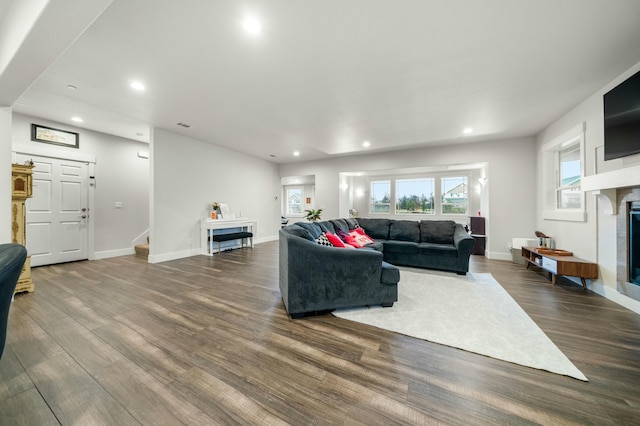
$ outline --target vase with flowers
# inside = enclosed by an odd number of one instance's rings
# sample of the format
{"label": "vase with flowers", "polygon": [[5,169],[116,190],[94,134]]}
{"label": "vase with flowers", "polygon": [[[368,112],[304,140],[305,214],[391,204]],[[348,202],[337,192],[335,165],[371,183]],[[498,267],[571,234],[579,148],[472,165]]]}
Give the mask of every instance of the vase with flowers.
{"label": "vase with flowers", "polygon": [[220,213],[220,206],[218,202],[213,202],[211,205],[211,218],[213,219],[217,219],[217,218]]}

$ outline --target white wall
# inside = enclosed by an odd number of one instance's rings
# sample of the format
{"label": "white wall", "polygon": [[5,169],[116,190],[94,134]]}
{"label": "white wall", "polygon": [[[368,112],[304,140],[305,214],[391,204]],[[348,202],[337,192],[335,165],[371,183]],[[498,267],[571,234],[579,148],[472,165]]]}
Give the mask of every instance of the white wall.
{"label": "white wall", "polygon": [[157,262],[194,255],[200,253],[200,219],[209,215],[209,205],[214,201],[228,203],[232,213],[257,220],[257,233],[254,237],[255,242],[277,239],[280,222],[280,201],[281,187],[276,165],[272,163],[160,129],[154,129],[151,147],[151,227],[150,262]]}
{"label": "white wall", "polygon": [[[542,219],[542,209],[543,189],[541,183],[538,189],[538,220],[537,225],[543,232],[554,237],[557,247],[572,251],[577,256],[598,263],[600,275],[599,279],[590,285],[591,289],[640,313],[640,303],[617,293],[616,265],[617,261],[616,244],[616,218],[606,204],[601,202],[591,194],[586,193],[586,222],[575,222],[546,220]],[[640,69],[640,63],[638,63],[543,130],[537,137],[538,155],[538,182],[542,182],[542,156],[541,147],[573,127],[583,122],[586,123],[585,134],[585,175],[590,176],[599,173],[620,169],[632,165],[640,164],[640,155],[604,162],[602,157],[604,140],[604,110],[602,96],[607,92]]]}
{"label": "white wall", "polygon": [[0,244],[11,242],[11,160],[11,136],[12,120],[11,107],[0,106],[0,157],[2,160],[0,163]]}
{"label": "white wall", "polygon": [[481,196],[482,203],[491,207],[481,213],[487,218],[487,255],[492,258],[501,259],[512,259],[507,245],[513,237],[534,236],[536,221],[535,177],[536,173],[536,146],[534,138],[514,139],[454,145],[372,154],[363,154],[327,160],[285,164],[280,166],[280,176],[289,176],[314,174],[316,178],[316,208],[324,208],[323,219],[340,218],[340,173],[355,170],[369,171],[430,166],[452,165],[462,163],[487,163],[487,182]]}
{"label": "white wall", "polygon": [[[138,151],[149,151],[149,144],[136,141],[24,115],[13,114],[13,123],[12,140],[14,144],[29,145],[36,154],[43,151],[59,153],[60,157],[71,154],[88,154],[96,157],[95,173],[96,183],[94,195],[94,209],[89,213],[94,222],[94,243],[95,259],[133,253],[133,240],[149,228],[149,160],[137,157]],[[71,131],[79,133],[79,149],[59,146],[31,141],[30,130],[31,123],[39,124]],[[116,209],[114,202],[121,202],[124,208]]]}

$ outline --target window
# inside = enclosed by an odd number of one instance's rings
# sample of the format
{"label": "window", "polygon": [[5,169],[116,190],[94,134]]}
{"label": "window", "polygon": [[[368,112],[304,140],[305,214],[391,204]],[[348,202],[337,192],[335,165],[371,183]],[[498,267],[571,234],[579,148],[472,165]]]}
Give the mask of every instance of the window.
{"label": "window", "polygon": [[384,213],[389,214],[391,211],[391,206],[390,189],[391,185],[389,180],[382,181],[372,181],[370,186],[371,188],[371,194],[370,213]]}
{"label": "window", "polygon": [[302,215],[302,209],[303,191],[302,187],[288,187],[286,190],[286,201],[287,199],[286,214],[289,215]]}
{"label": "window", "polygon": [[416,179],[400,179],[396,181],[395,206],[395,214],[412,214],[416,213],[423,214],[435,214],[434,203],[434,178],[420,178]]}
{"label": "window", "polygon": [[465,175],[461,177],[444,177],[441,179],[442,197],[442,214],[467,214],[468,208],[468,179]]}
{"label": "window", "polygon": [[584,173],[584,124],[580,124],[542,147],[544,202],[543,218],[553,220],[582,221],[586,220],[584,193],[581,188],[581,180]]}
{"label": "window", "polygon": [[580,188],[581,176],[580,172],[581,168],[579,140],[573,140],[567,147],[561,148],[558,152],[558,158],[556,188],[556,203],[557,209],[580,209],[581,205],[582,193]]}

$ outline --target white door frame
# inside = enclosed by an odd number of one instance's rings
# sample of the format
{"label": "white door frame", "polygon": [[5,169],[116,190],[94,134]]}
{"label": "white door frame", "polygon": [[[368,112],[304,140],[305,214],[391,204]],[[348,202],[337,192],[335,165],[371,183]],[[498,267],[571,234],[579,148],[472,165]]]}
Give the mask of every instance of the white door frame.
{"label": "white door frame", "polygon": [[[90,218],[93,218],[95,199],[95,169],[96,159],[95,155],[83,153],[75,151],[61,151],[61,148],[50,147],[44,144],[34,144],[12,143],[12,163],[16,163],[17,154],[45,157],[82,162],[88,163],[89,184],[88,187],[88,206]],[[87,230],[88,234],[87,249],[88,260],[95,260],[94,237],[94,220],[89,220]]]}

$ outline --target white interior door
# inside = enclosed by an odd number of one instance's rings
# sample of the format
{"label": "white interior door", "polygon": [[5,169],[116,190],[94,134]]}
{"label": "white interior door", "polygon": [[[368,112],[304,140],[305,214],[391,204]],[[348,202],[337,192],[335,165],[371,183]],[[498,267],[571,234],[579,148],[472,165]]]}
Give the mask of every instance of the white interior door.
{"label": "white interior door", "polygon": [[88,163],[54,158],[18,155],[20,162],[32,160],[35,166],[33,170],[33,197],[26,201],[26,238],[28,251],[31,256],[31,266],[37,266],[88,259],[88,177]]}

